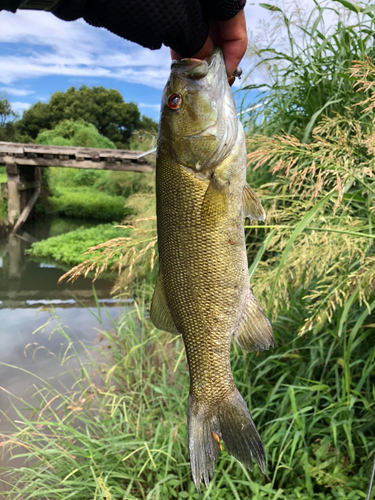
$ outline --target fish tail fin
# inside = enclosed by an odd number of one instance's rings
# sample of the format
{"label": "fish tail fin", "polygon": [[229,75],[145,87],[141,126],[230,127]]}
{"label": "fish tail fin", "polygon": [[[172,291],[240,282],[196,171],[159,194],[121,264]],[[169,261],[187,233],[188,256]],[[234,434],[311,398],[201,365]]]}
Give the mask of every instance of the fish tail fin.
{"label": "fish tail fin", "polygon": [[224,442],[228,453],[240,461],[247,469],[252,470],[252,456],[264,475],[266,467],[266,459],[264,447],[246,404],[236,387],[235,390],[220,403],[216,405],[214,410],[210,409],[203,403],[198,404],[190,394],[189,399],[188,418],[189,454],[193,480],[198,492],[200,492],[200,484],[203,479],[206,489],[214,475],[214,463],[221,449],[221,438]]}

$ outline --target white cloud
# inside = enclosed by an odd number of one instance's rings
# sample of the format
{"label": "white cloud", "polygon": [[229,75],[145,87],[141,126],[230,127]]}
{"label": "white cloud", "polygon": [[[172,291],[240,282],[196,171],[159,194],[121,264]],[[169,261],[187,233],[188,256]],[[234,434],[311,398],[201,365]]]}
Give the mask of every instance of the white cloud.
{"label": "white cloud", "polygon": [[0,43],[17,44],[22,43],[22,51],[13,51],[10,55],[0,55],[0,81],[7,85],[23,80],[47,75],[78,76],[88,76],[104,78],[115,78],[132,83],[139,83],[156,88],[162,88],[168,76],[170,64],[169,51],[165,47],[158,51],[149,50],[115,36],[103,29],[97,29],[88,25],[83,21],[68,23],[60,20],[48,13],[19,11],[15,15],[7,12],[0,12]]}
{"label": "white cloud", "polygon": [[161,110],[160,109],[160,104],[150,104],[144,103],[140,102],[142,103],[138,103],[138,105],[140,108],[144,108],[151,109],[157,111]]}
{"label": "white cloud", "polygon": [[[1,10],[0,15],[0,44],[6,44],[0,54],[0,83],[18,92],[10,95],[26,96],[27,91],[15,86],[16,83],[43,76],[55,76],[113,78],[135,84],[142,84],[159,89],[163,88],[170,71],[170,61],[169,50],[165,47],[157,51],[151,51],[114,35],[105,30],[92,27],[82,20],[71,22],[64,22],[49,13],[38,11],[19,11],[15,14]],[[248,4],[244,7],[249,31],[256,30],[259,26],[267,24],[273,13],[257,5]],[[244,59],[242,63],[245,75],[250,66],[248,60]],[[314,5],[314,0],[305,0],[304,4],[309,8]],[[283,5],[284,0],[268,0],[275,5]]]}
{"label": "white cloud", "polygon": [[30,103],[20,102],[10,102],[12,109],[17,113],[22,114],[22,112],[30,107]]}
{"label": "white cloud", "polygon": [[12,87],[0,87],[0,92],[3,92],[8,95],[19,96],[26,96],[34,93],[34,91],[32,90],[18,88]]}

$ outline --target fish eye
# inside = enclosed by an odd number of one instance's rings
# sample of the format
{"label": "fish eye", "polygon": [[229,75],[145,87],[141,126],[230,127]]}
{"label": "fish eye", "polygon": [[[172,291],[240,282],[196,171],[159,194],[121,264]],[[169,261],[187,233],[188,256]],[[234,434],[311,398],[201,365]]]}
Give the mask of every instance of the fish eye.
{"label": "fish eye", "polygon": [[176,94],[173,94],[169,96],[168,101],[167,103],[169,108],[174,110],[180,108],[180,107],[182,103],[182,99],[180,95]]}

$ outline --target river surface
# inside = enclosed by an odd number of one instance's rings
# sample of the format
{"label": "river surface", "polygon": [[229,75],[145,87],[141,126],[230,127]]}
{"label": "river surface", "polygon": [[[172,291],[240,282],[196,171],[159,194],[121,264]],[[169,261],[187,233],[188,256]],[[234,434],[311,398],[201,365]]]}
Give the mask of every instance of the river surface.
{"label": "river surface", "polygon": [[[80,278],[72,284],[68,283],[57,285],[57,281],[64,272],[58,265],[42,260],[36,261],[25,255],[25,250],[30,247],[32,242],[61,234],[83,226],[87,228],[96,224],[83,221],[53,218],[47,218],[25,225],[18,236],[0,239],[0,438],[12,430],[12,422],[16,415],[10,403],[22,398],[27,401],[30,396],[30,386],[37,381],[37,377],[50,380],[54,386],[69,382],[66,375],[61,375],[62,369],[58,360],[68,341],[57,332],[53,333],[59,323],[64,324],[64,329],[74,339],[85,344],[97,344],[100,332],[104,328],[110,328],[112,320],[118,317],[129,304],[116,302],[110,295],[113,281],[106,279],[98,279],[95,283],[96,300],[93,292],[91,280]],[[0,499],[7,490],[7,486],[0,477]],[[9,461],[3,457],[0,449],[0,466],[7,467]],[[98,321],[98,314],[103,318]]]}

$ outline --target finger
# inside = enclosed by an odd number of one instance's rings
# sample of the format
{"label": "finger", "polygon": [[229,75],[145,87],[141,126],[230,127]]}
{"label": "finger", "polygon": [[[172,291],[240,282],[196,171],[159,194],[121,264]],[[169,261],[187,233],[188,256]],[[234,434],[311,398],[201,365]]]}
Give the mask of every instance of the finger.
{"label": "finger", "polygon": [[218,44],[222,47],[225,59],[227,72],[228,76],[232,75],[234,71],[238,66],[246,51],[247,45],[247,35],[245,15],[243,10],[230,20],[219,22],[218,25],[219,37]]}
{"label": "finger", "polygon": [[177,60],[177,61],[181,60],[181,58],[178,54],[177,52],[176,52],[172,49],[170,49],[170,53],[172,61],[173,60]]}
{"label": "finger", "polygon": [[[203,46],[197,53],[192,56],[192,58],[197,59],[202,59],[202,60],[210,57],[212,53],[214,48],[214,44],[210,36],[208,36],[207,40]],[[181,60],[181,57],[172,49],[170,49],[171,56],[172,60]]]}

